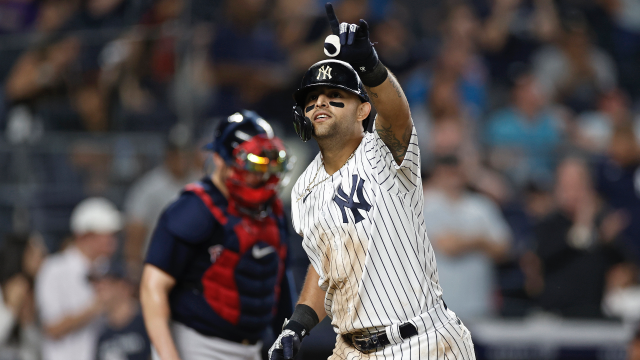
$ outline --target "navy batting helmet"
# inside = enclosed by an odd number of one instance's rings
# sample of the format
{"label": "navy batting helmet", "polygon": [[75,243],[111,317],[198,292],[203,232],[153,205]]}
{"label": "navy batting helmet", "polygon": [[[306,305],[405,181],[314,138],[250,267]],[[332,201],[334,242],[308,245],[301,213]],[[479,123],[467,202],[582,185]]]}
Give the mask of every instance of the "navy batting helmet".
{"label": "navy batting helmet", "polygon": [[255,112],[250,110],[242,110],[229,116],[227,119],[220,121],[215,130],[213,141],[205,146],[206,149],[211,150],[217,153],[227,162],[233,162],[233,150],[241,144],[259,134],[264,134],[269,138],[273,138],[274,134],[270,124]]}
{"label": "navy batting helmet", "polygon": [[[293,96],[296,103],[296,107],[294,107],[294,127],[299,136],[305,141],[310,140],[313,129],[310,120],[307,122],[302,111],[306,104],[305,102],[306,96],[313,88],[320,86],[328,86],[342,89],[358,95],[362,102],[370,102],[369,97],[358,75],[351,65],[343,61],[331,59],[317,62],[310,67],[303,78],[299,89],[294,92]],[[368,130],[371,114],[363,122],[364,130]]]}

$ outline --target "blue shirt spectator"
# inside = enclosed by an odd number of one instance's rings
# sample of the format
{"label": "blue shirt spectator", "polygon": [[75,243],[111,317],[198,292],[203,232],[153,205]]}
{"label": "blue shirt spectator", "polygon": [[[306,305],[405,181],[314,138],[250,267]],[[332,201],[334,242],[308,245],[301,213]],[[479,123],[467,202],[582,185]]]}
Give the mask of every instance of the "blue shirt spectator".
{"label": "blue shirt spectator", "polygon": [[560,118],[547,107],[534,78],[529,75],[525,75],[517,80],[513,92],[513,104],[503,109],[499,110],[491,116],[486,128],[484,136],[485,142],[490,149],[490,160],[496,168],[503,171],[518,185],[524,184],[527,180],[536,179],[549,179],[552,175],[554,160],[554,148],[559,145],[561,139]]}

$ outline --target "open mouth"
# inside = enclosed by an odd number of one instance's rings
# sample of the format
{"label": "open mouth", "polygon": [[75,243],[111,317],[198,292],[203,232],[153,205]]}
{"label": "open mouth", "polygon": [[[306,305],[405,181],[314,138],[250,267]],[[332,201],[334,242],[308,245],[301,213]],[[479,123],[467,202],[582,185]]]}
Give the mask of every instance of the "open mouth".
{"label": "open mouth", "polygon": [[314,118],[315,121],[323,121],[331,117],[329,115],[325,113],[319,113],[315,115]]}

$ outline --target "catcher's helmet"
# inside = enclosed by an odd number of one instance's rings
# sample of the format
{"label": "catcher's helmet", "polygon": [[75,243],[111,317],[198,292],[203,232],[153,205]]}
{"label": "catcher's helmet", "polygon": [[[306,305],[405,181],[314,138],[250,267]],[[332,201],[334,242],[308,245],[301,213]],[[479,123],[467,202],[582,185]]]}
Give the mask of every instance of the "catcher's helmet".
{"label": "catcher's helmet", "polygon": [[233,152],[241,143],[250,139],[259,134],[264,134],[269,138],[273,138],[274,134],[272,129],[268,122],[261,117],[256,112],[249,110],[242,110],[231,115],[226,119],[220,121],[215,130],[213,141],[205,146],[206,149],[211,150],[219,154],[225,161],[229,163],[234,161]]}
{"label": "catcher's helmet", "polygon": [[[293,97],[296,103],[293,112],[293,116],[294,128],[303,141],[308,141],[311,137],[313,130],[312,122],[304,116],[303,108],[306,106],[305,99],[307,94],[314,88],[318,86],[327,86],[339,88],[354,93],[360,98],[362,102],[370,102],[369,97],[358,75],[351,65],[343,61],[331,59],[317,62],[311,66],[305,74],[303,78],[299,89],[294,92]],[[363,121],[364,130],[368,130],[371,114]]]}

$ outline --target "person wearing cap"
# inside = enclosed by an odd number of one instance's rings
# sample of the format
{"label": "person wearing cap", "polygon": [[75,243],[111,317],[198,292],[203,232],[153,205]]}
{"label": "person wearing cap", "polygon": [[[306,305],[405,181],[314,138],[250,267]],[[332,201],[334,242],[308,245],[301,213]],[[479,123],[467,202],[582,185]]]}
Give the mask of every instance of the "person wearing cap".
{"label": "person wearing cap", "polygon": [[117,247],[116,233],[122,229],[121,214],[109,200],[95,197],[83,200],[74,209],[71,216],[70,227],[73,234],[73,241],[66,249],[47,258],[41,267],[36,278],[35,295],[44,334],[42,349],[43,360],[93,360],[95,355],[95,347],[101,323],[100,318],[114,293],[97,291],[87,279],[93,267],[112,256]]}
{"label": "person wearing cap", "polygon": [[[325,42],[325,54],[333,58],[314,63],[303,77],[300,88],[294,94],[293,126],[302,141],[315,140],[321,150],[295,183],[291,196],[293,229],[303,237],[302,245],[311,263],[295,311],[268,352],[270,360],[294,359],[303,340],[322,319],[328,316],[336,335],[336,344],[329,360],[358,359],[475,359],[470,332],[452,310],[444,303],[432,247],[427,236],[423,215],[423,197],[418,140],[407,100],[397,80],[380,61],[369,37],[368,24],[362,19],[359,24],[340,23],[331,4],[326,4],[327,15],[333,33]],[[377,117],[372,116],[373,105],[377,111]]]}
{"label": "person wearing cap", "polygon": [[243,110],[221,120],[214,132],[214,141],[205,147],[213,152],[214,172],[198,182],[187,185],[177,199],[164,210],[154,230],[147,254],[140,289],[145,324],[153,345],[152,358],[166,360],[204,360],[261,359],[262,338],[270,326],[275,334],[280,331],[285,318],[292,314],[295,290],[287,269],[288,255],[288,239],[287,224],[277,192],[288,168],[288,156],[282,143],[273,133],[271,126],[254,111]]}
{"label": "person wearing cap", "polygon": [[140,305],[136,297],[136,287],[122,262],[115,260],[95,268],[89,275],[89,279],[100,292],[115,294],[106,305],[105,318],[105,323],[101,331],[97,342],[95,360],[149,360],[151,353],[149,336],[146,331]]}

